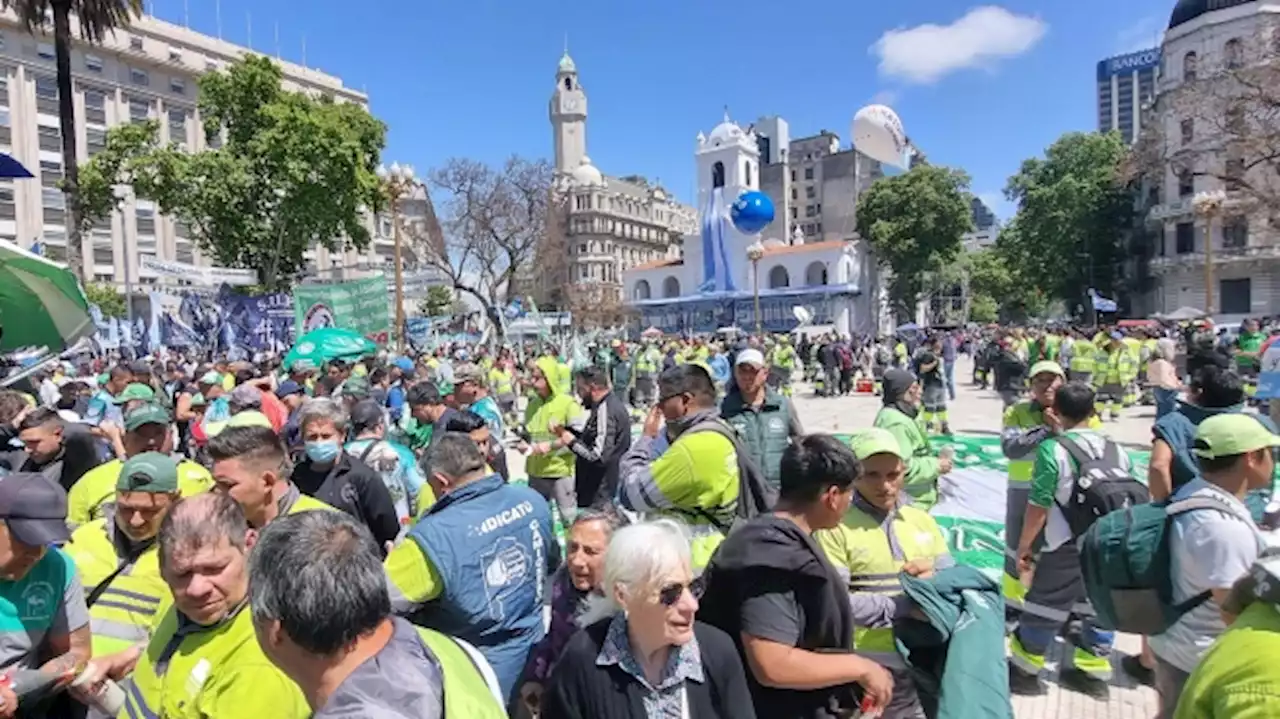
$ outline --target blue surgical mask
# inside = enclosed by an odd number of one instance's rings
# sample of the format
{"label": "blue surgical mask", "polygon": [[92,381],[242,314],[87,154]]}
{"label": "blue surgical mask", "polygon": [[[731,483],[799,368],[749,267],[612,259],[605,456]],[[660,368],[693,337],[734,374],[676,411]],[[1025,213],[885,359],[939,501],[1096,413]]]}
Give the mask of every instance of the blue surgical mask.
{"label": "blue surgical mask", "polygon": [[336,441],[326,440],[319,440],[305,442],[305,452],[308,458],[317,463],[327,463],[332,461],[338,456],[339,450],[339,445]]}

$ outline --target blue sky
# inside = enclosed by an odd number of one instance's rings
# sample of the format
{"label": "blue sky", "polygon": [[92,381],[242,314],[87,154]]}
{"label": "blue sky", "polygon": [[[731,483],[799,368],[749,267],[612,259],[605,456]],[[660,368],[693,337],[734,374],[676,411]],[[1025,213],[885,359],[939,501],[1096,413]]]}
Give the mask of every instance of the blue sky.
{"label": "blue sky", "polygon": [[[220,0],[223,37],[248,44],[266,53],[280,55],[301,62],[305,37],[306,61],[369,93],[372,111],[390,126],[386,157],[425,170],[457,155],[497,163],[510,154],[550,158],[551,137],[546,108],[566,35],[589,101],[588,155],[608,175],[640,174],[657,179],[687,202],[693,195],[693,137],[719,123],[725,105],[743,125],[764,114],[786,117],[794,138],[829,129],[846,140],[853,112],[871,101],[885,101],[897,110],[910,137],[934,162],[964,168],[973,178],[972,190],[992,203],[1002,218],[1013,213],[999,193],[1023,159],[1037,155],[1064,131],[1096,129],[1095,64],[1104,57],[1156,44],[1174,0],[1014,0],[986,5],[940,0],[859,1],[811,0],[724,3],[695,0],[597,3],[583,0],[367,0],[361,4],[330,0]],[[191,27],[215,35],[217,0],[185,0]],[[185,22],[183,0],[147,0],[150,12],[172,22]]]}

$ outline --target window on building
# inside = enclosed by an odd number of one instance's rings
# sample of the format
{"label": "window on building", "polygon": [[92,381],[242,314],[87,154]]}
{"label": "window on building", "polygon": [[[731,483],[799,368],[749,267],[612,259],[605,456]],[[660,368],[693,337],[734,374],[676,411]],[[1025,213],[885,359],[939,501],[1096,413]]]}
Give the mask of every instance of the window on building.
{"label": "window on building", "polygon": [[139,207],[135,209],[136,225],[136,230],[138,235],[155,235],[155,214],[154,210],[150,208]]}
{"label": "window on building", "polygon": [[180,95],[185,95],[186,89],[186,83],[183,78],[173,77],[170,80],[170,89],[172,93]]}
{"label": "window on building", "polygon": [[1194,195],[1194,178],[1192,174],[1189,170],[1183,170],[1178,175],[1178,190],[1180,198],[1186,198]]}
{"label": "window on building", "polygon": [[0,36],[0,50],[3,50],[5,47],[4,41],[4,37],[1,33]]}
{"label": "window on building", "polygon": [[43,125],[37,127],[39,150],[54,152],[61,151],[61,135],[58,128]]}
{"label": "window on building", "polygon": [[795,170],[791,170],[790,173],[790,181],[795,182],[797,178],[797,175]]}
{"label": "window on building", "polygon": [[1193,51],[1185,54],[1183,60],[1183,80],[1187,82],[1193,81],[1197,79],[1197,69],[1198,59],[1196,53]]}
{"label": "window on building", "polygon": [[84,98],[85,117],[86,122],[105,126],[106,122],[105,104],[106,106],[106,96],[104,92],[96,89],[86,89],[83,94]]}
{"label": "window on building", "polygon": [[136,68],[130,68],[130,79],[133,84],[141,86],[149,86],[149,74],[144,70]]}
{"label": "window on building", "polygon": [[106,143],[106,134],[105,130],[90,128],[86,128],[86,146],[87,154],[91,157],[105,149]]}
{"label": "window on building", "polygon": [[744,186],[749,187],[753,186],[752,179],[752,174],[751,163],[744,159],[743,168],[744,181],[743,182]]}
{"label": "window on building", "polygon": [[1176,224],[1175,231],[1175,250],[1177,254],[1189,254],[1195,252],[1195,226],[1190,221]]}
{"label": "window on building", "polygon": [[84,57],[84,64],[86,69],[92,72],[101,73],[103,70],[103,59],[97,55],[87,54]]}
{"label": "window on building", "polygon": [[798,209],[795,205],[790,208],[790,218],[794,220],[798,218]]}
{"label": "window on building", "polygon": [[1227,69],[1239,69],[1243,64],[1243,51],[1241,41],[1237,38],[1232,38],[1225,43],[1224,48],[1224,58]]}
{"label": "window on building", "polygon": [[1227,158],[1224,164],[1224,185],[1226,190],[1230,191],[1234,191],[1242,189],[1242,182],[1245,172],[1243,159],[1237,158]]}
{"label": "window on building", "polygon": [[11,143],[11,121],[9,109],[3,106],[0,110],[0,145],[8,147]]}
{"label": "window on building", "polygon": [[793,187],[791,190],[791,198],[793,201],[798,199],[798,193],[797,189]]}
{"label": "window on building", "polygon": [[41,192],[42,206],[65,209],[65,196],[61,190],[45,188]]}
{"label": "window on building", "polygon": [[815,216],[815,210],[813,205],[806,205],[805,210],[805,217],[810,218]]}
{"label": "window on building", "polygon": [[40,173],[42,186],[46,188],[58,189],[58,184],[63,178],[63,169],[61,163],[41,160],[40,163]]}
{"label": "window on building", "polygon": [[814,170],[811,166],[804,169],[804,180],[814,180]]}
{"label": "window on building", "polygon": [[59,98],[56,78],[51,76],[35,76],[35,88],[37,108],[38,112],[58,116],[59,112]]}
{"label": "window on building", "polygon": [[138,51],[144,51],[144,42],[142,37],[134,35],[130,35],[130,49]]}
{"label": "window on building", "polygon": [[45,225],[65,225],[65,209],[61,208],[44,207],[42,211],[42,220]]}
{"label": "window on building", "polygon": [[56,58],[56,50],[54,45],[50,43],[46,43],[40,42],[36,47],[38,56],[43,59],[52,60]]}
{"label": "window on building", "polygon": [[129,107],[130,121],[134,123],[140,123],[148,120],[150,112],[150,102],[143,100],[129,99]]}
{"label": "window on building", "polygon": [[[175,242],[175,258],[178,262],[182,262],[190,264],[194,264],[194,245],[188,242]],[[391,260],[394,261],[394,255]]]}
{"label": "window on building", "polygon": [[822,207],[821,203],[816,203],[815,206],[815,215],[820,215],[822,212]]}
{"label": "window on building", "polygon": [[723,162],[717,162],[713,164],[712,173],[712,188],[722,188],[725,183],[725,170]]}
{"label": "window on building", "polygon": [[93,260],[96,265],[112,265],[114,262],[114,248],[109,244],[103,245],[99,245],[95,243],[93,247]]}
{"label": "window on building", "polygon": [[184,146],[187,144],[186,119],[186,111],[178,109],[172,109],[168,111],[168,120],[169,140]]}
{"label": "window on building", "polygon": [[173,63],[182,64],[183,60],[182,51],[177,48],[170,48],[169,50],[168,57],[169,61]]}
{"label": "window on building", "polygon": [[1191,118],[1181,120],[1180,125],[1181,144],[1184,146],[1191,144],[1194,139],[1194,120]]}
{"label": "window on building", "polygon": [[1251,278],[1223,279],[1219,282],[1219,294],[1221,298],[1221,307],[1220,311],[1224,314],[1248,314],[1252,311],[1251,292]]}
{"label": "window on building", "polygon": [[14,219],[16,215],[16,210],[14,190],[11,182],[0,184],[0,219]]}
{"label": "window on building", "polygon": [[811,199],[815,198],[816,194],[816,188],[811,185],[805,188],[805,193],[806,199]]}
{"label": "window on building", "polygon": [[1231,248],[1236,249],[1243,248],[1248,246],[1248,219],[1244,216],[1232,216],[1224,219],[1223,224],[1223,243],[1225,248]]}

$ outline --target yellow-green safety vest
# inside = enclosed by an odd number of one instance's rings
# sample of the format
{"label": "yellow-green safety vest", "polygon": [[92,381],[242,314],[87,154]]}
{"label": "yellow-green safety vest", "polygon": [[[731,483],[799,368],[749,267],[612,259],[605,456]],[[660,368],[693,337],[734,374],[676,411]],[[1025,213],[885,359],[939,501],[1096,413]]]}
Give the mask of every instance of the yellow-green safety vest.
{"label": "yellow-green safety vest", "polygon": [[514,394],[514,374],[509,370],[504,370],[496,366],[489,370],[489,381],[495,395],[510,395]]}
{"label": "yellow-green safety vest", "polygon": [[[1044,425],[1043,409],[1031,401],[1023,401],[1012,406],[1004,413],[1002,429],[1033,429]],[[1028,483],[1032,480],[1036,454],[1034,450],[1019,459],[1008,459],[1008,479],[1010,483]],[[1102,426],[1101,420],[1096,416],[1092,416],[1087,424],[1087,428],[1100,430]]]}
{"label": "yellow-green safety vest", "polygon": [[420,637],[440,663],[444,694],[444,716],[471,719],[506,719],[508,714],[495,696],[469,653],[451,637],[426,628],[415,627]]}
{"label": "yellow-green safety vest", "polygon": [[[887,531],[873,516],[853,506],[838,527],[817,532],[815,536],[833,564],[849,571],[849,593],[868,592],[891,596],[901,595],[900,574],[905,562],[921,559],[931,559],[948,553],[947,544],[936,521],[926,512],[911,506],[898,507]],[[889,666],[902,667],[903,663],[896,649],[892,628],[855,627],[854,648],[858,654]],[[902,556],[895,556],[887,532],[892,530]]]}
{"label": "yellow-green safety vest", "polygon": [[1068,369],[1073,372],[1084,373],[1093,373],[1097,350],[1095,346],[1088,340],[1082,338],[1074,340],[1071,349],[1071,355]]}
{"label": "yellow-green safety vest", "polygon": [[[89,609],[93,656],[103,656],[124,650],[148,638],[158,610],[170,597],[170,590],[160,575],[157,545],[153,544],[126,567],[114,576]],[[119,529],[107,526],[107,519],[97,519],[78,528],[63,550],[74,562],[80,574],[85,591],[90,593],[116,571],[121,561],[109,534]]]}
{"label": "yellow-green safety vest", "polygon": [[272,664],[263,653],[256,639],[247,602],[234,615],[213,626],[179,634],[179,614],[171,606],[159,621],[148,645],[142,653],[134,670],[124,683],[126,702],[118,715],[118,719],[200,719],[226,717],[246,717],[258,719],[308,719],[312,712],[297,685]]}

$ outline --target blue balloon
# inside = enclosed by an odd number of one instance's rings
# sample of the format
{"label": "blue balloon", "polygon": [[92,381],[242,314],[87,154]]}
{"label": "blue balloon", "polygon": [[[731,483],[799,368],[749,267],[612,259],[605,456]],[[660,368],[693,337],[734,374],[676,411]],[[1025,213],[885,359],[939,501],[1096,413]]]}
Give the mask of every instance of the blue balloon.
{"label": "blue balloon", "polygon": [[758,233],[773,221],[775,214],[774,206],[770,198],[762,192],[752,190],[745,192],[739,196],[732,206],[730,215],[734,225],[740,232],[750,235]]}

